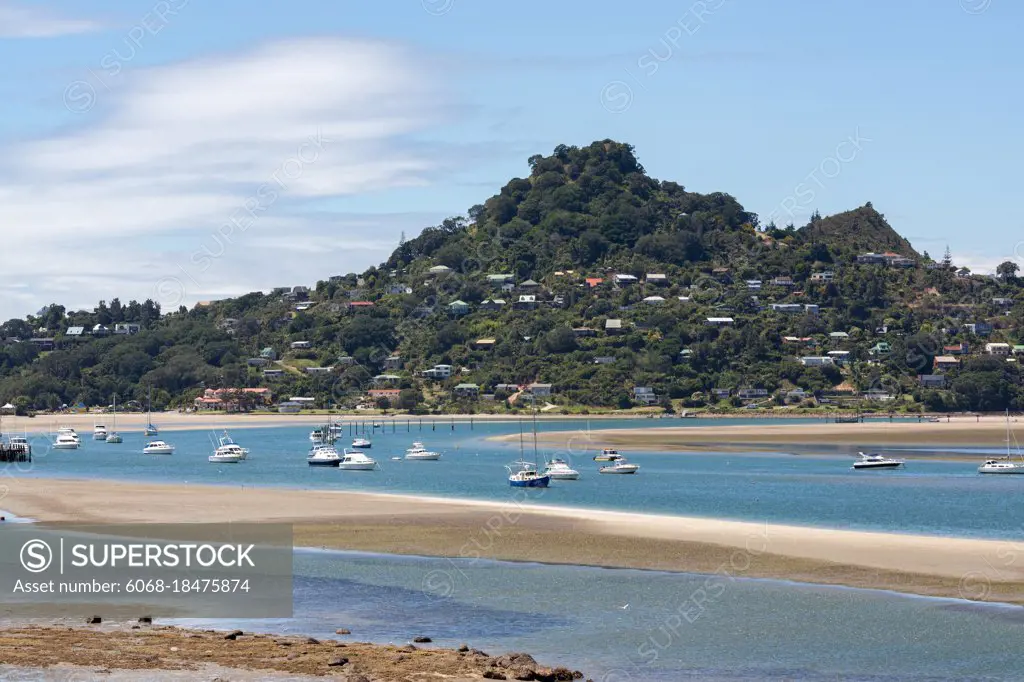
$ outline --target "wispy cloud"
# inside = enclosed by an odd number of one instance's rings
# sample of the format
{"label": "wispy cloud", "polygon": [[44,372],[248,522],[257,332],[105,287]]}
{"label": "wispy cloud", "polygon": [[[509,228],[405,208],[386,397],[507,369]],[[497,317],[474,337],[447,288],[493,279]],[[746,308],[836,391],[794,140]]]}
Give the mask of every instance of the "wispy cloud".
{"label": "wispy cloud", "polygon": [[50,38],[64,35],[85,33],[103,29],[102,24],[93,20],[67,18],[45,9],[37,7],[32,7],[5,0],[0,0],[0,38]]}
{"label": "wispy cloud", "polygon": [[[248,52],[135,71],[109,99],[102,118],[91,112],[78,130],[0,149],[0,225],[19,227],[5,230],[4,252],[21,254],[4,265],[6,278],[30,283],[35,302],[26,310],[25,296],[0,302],[0,314],[22,314],[52,300],[73,305],[113,297],[154,297],[155,282],[174,276],[183,283],[182,300],[164,304],[188,303],[231,293],[269,288],[271,280],[302,283],[321,275],[359,269],[388,252],[402,230],[413,232],[425,216],[346,219],[345,197],[430,183],[444,156],[435,144],[413,143],[416,136],[444,119],[448,102],[422,57],[393,44],[356,40],[308,39],[273,43]],[[281,241],[317,243],[317,248],[281,248]],[[246,212],[251,216],[240,224],[235,217]],[[335,211],[324,213],[325,202]]]}

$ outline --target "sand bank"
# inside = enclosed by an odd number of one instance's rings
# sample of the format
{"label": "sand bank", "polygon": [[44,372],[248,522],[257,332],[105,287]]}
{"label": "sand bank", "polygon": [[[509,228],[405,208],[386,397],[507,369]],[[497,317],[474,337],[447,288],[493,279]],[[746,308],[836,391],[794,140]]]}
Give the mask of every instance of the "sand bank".
{"label": "sand bank", "polygon": [[898,590],[920,594],[1024,603],[1024,562],[1014,560],[1023,547],[1010,542],[825,529],[773,524],[490,502],[459,501],[396,495],[324,491],[44,479],[8,479],[0,508],[44,521],[78,521],[94,523],[248,522],[269,521],[295,523],[295,545],[472,559],[485,558],[739,575]]}
{"label": "sand bank", "polygon": [[[577,453],[599,450],[604,447],[615,447],[625,450],[690,451],[719,448],[768,449],[775,445],[805,445],[821,444],[865,447],[891,445],[914,446],[1005,446],[1006,434],[1005,418],[996,417],[959,417],[937,422],[916,422],[875,420],[850,424],[824,423],[732,425],[725,423],[707,426],[664,426],[659,422],[647,429],[611,429],[587,428],[558,432],[538,432],[538,441],[543,444]],[[491,440],[509,442],[518,441],[518,434],[491,436]],[[1011,427],[1021,429],[1020,438],[1024,441],[1024,423],[1011,420]]]}

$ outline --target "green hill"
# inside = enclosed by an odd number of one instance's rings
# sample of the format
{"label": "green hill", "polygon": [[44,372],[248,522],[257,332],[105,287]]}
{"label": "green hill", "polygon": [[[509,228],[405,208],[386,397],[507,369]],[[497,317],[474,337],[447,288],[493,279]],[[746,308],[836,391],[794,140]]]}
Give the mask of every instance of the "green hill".
{"label": "green hill", "polygon": [[[530,157],[528,177],[511,179],[495,196],[401,244],[384,264],[304,286],[245,296],[163,314],[154,302],[102,303],[93,311],[68,311],[56,304],[25,320],[11,320],[0,326],[0,401],[13,400],[22,410],[108,403],[112,396],[143,402],[152,386],[155,406],[190,405],[205,389],[269,387],[278,399],[301,395],[350,409],[361,403],[418,411],[500,411],[521,406],[520,387],[537,384],[534,390],[558,409],[573,411],[640,406],[681,409],[824,405],[887,410],[1022,409],[1024,400],[1017,364],[984,352],[986,343],[1022,344],[1022,283],[1008,270],[1003,278],[970,276],[918,255],[870,205],[787,229],[762,225],[730,194],[689,192],[681,184],[649,178],[629,145],[606,140],[583,147],[558,146],[552,155]],[[969,351],[937,370],[933,359],[962,342]],[[252,408],[257,398],[235,391],[225,401]],[[903,260],[878,255],[864,264],[857,257],[867,252],[900,254]]]}

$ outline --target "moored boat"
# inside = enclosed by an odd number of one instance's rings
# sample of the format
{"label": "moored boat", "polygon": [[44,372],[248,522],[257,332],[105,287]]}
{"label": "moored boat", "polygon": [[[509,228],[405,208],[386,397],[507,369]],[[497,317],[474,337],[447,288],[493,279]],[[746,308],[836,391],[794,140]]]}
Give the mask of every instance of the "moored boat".
{"label": "moored boat", "polygon": [[414,442],[412,447],[406,450],[405,459],[409,460],[432,461],[440,460],[441,453],[427,450],[422,442]]}
{"label": "moored boat", "polygon": [[604,474],[634,474],[639,470],[639,465],[628,463],[625,458],[620,456],[610,464],[603,466],[599,468],[599,473]]}
{"label": "moored boat", "polygon": [[160,440],[155,440],[147,443],[143,450],[143,454],[156,455],[172,455],[175,449],[173,445]]}
{"label": "moored boat", "polygon": [[864,454],[866,453],[859,453],[860,459],[853,464],[853,469],[893,469],[902,467],[905,461],[890,458],[878,453]]}
{"label": "moored boat", "polygon": [[553,480],[578,480],[580,476],[579,472],[568,465],[568,463],[561,459],[554,459],[547,462],[543,473],[548,476]]}
{"label": "moored boat", "polygon": [[306,458],[309,466],[324,467],[338,467],[341,462],[341,458],[333,446],[328,444],[314,445],[310,451],[310,455]]}
{"label": "moored boat", "polygon": [[369,439],[360,437],[354,439],[352,443],[352,448],[358,448],[367,449],[372,448],[372,443]]}
{"label": "moored boat", "polygon": [[377,469],[377,462],[358,449],[353,451],[345,449],[343,452],[339,467],[340,469],[345,470],[367,471]]}
{"label": "moored boat", "polygon": [[593,460],[599,462],[610,462],[618,460],[622,457],[615,448],[604,448],[599,455],[594,456]]}
{"label": "moored boat", "polygon": [[1024,455],[1021,454],[1018,446],[1018,454],[1019,462],[1013,462],[1010,445],[1012,438],[1012,433],[1010,427],[1009,414],[1007,409],[1006,418],[1006,441],[1007,447],[1006,456],[1001,459],[990,459],[978,467],[978,473],[985,474],[1024,474]]}

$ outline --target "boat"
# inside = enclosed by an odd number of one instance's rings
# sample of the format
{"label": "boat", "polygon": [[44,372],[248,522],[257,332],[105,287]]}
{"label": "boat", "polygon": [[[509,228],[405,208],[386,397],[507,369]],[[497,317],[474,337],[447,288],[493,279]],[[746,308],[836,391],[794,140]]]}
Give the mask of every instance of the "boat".
{"label": "boat", "polygon": [[18,436],[12,435],[8,437],[8,446],[12,449],[21,451],[27,455],[32,455],[32,447],[30,442],[26,436]]}
{"label": "boat", "polygon": [[521,457],[519,461],[505,467],[509,471],[508,482],[511,487],[548,488],[552,476],[545,473],[540,473],[536,464],[537,454],[536,425],[536,407],[534,403],[534,418],[533,422],[534,450],[535,461],[533,463],[525,461],[522,457],[523,447],[523,438],[522,429],[520,423],[520,441]]}
{"label": "boat", "polygon": [[341,424],[335,423],[331,423],[315,429],[310,433],[309,439],[314,445],[325,444],[332,444],[336,439],[342,435],[343,428]]}
{"label": "boat", "polygon": [[859,415],[840,415],[835,417],[835,423],[859,423],[863,421],[862,417]]}
{"label": "boat", "polygon": [[105,425],[97,423],[94,426],[93,436],[94,440],[106,440],[108,433]]}
{"label": "boat", "polygon": [[376,461],[368,456],[360,450],[352,450],[344,449],[339,468],[343,470],[351,470],[366,471],[376,469],[377,465]]}
{"label": "boat", "polygon": [[571,467],[564,460],[556,458],[547,462],[543,473],[549,476],[553,480],[578,480],[580,476],[579,472]]}
{"label": "boat", "polygon": [[105,443],[119,444],[123,442],[123,439],[116,430],[116,394],[113,400],[113,430],[108,433],[105,439]]}
{"label": "boat", "polygon": [[622,458],[622,457],[615,448],[604,448],[601,453],[601,454],[594,456],[593,460],[599,462],[612,462]]}
{"label": "boat", "polygon": [[1006,418],[1007,436],[1006,435],[1007,450],[1005,458],[999,459],[989,459],[985,463],[978,467],[978,473],[985,474],[1024,474],[1024,455],[1022,455],[1018,445],[1018,457],[1021,461],[1015,463],[1012,459],[1010,444],[1012,437],[1010,426],[1009,415],[1007,410]]}
{"label": "boat", "polygon": [[151,403],[152,390],[150,386],[147,403],[147,425],[144,430],[144,435],[149,437],[158,435],[159,432],[156,426],[152,422]]}
{"label": "boat", "polygon": [[237,452],[222,451],[219,447],[215,453],[207,458],[210,463],[238,463],[240,462],[245,458]]}
{"label": "boat", "polygon": [[628,463],[625,458],[620,456],[609,464],[599,468],[599,474],[634,474],[639,470],[639,465]]}
{"label": "boat", "polygon": [[352,448],[358,448],[367,449],[372,448],[372,444],[370,440],[365,438],[355,438],[352,443]]}
{"label": "boat", "polygon": [[213,457],[224,457],[226,462],[228,458],[234,458],[234,461],[241,461],[246,460],[249,450],[238,445],[229,435],[226,430],[218,441],[218,445],[215,450],[214,455],[210,457],[210,462],[215,461]]}
{"label": "boat", "polygon": [[885,457],[884,455],[877,453],[866,454],[860,451],[860,460],[853,463],[853,469],[890,469],[902,467],[905,461]]}
{"label": "boat", "polygon": [[163,441],[157,440],[148,442],[143,449],[143,453],[153,455],[172,455],[175,449],[174,446]]}
{"label": "boat", "polygon": [[310,454],[307,458],[307,462],[309,466],[329,467],[338,467],[341,462],[341,458],[333,446],[329,444],[321,444],[312,446]]}
{"label": "boat", "polygon": [[81,445],[81,443],[77,436],[66,433],[59,433],[56,438],[52,446],[55,449],[78,449]]}
{"label": "boat", "polygon": [[422,442],[414,442],[412,447],[406,450],[405,459],[410,460],[433,461],[439,460],[441,456],[441,453],[427,450]]}

